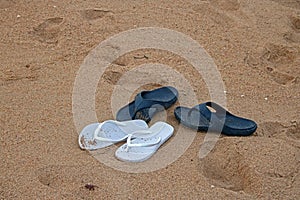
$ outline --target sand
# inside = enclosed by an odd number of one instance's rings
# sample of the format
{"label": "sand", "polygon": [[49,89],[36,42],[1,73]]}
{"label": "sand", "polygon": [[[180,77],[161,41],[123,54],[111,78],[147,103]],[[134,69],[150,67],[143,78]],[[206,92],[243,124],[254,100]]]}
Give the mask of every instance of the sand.
{"label": "sand", "polygon": [[[1,69],[0,74],[1,109],[0,134],[0,199],[171,199],[298,199],[300,195],[300,150],[300,107],[299,103],[300,93],[300,3],[296,0],[248,0],[159,1],[67,1],[28,1],[0,0],[1,41],[0,46]],[[86,56],[102,41],[118,33],[140,27],[161,27],[181,32],[197,41],[215,61],[225,86],[227,107],[232,113],[255,120],[259,124],[255,135],[248,137],[221,137],[212,151],[203,160],[198,157],[199,148],[205,137],[205,133],[197,133],[192,143],[176,161],[161,169],[147,173],[129,173],[111,168],[95,159],[89,152],[80,150],[77,143],[78,131],[73,121],[72,102],[72,93],[76,75]],[[191,84],[200,103],[211,99],[202,78],[195,77],[192,66],[179,56],[166,51],[146,49],[132,52],[120,57],[115,64],[107,68],[98,85],[95,105],[98,121],[113,119],[110,97],[119,78],[130,69],[145,63],[158,62],[180,71]],[[167,111],[168,122],[174,126],[176,132],[180,126],[172,114],[173,109],[184,101],[179,101]],[[132,92],[132,96],[143,89],[152,89],[160,85],[155,83],[143,86]],[[95,185],[94,189],[85,188],[86,183]],[[194,134],[187,127],[184,134]],[[187,92],[182,89],[179,94]]]}

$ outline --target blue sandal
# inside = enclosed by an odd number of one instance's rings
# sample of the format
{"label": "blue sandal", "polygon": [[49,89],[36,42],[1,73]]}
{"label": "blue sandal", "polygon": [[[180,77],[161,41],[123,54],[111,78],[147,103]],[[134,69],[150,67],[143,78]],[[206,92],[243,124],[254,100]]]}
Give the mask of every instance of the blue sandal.
{"label": "blue sandal", "polygon": [[[234,115],[227,111],[219,105],[215,103],[211,102],[207,102],[198,105],[192,108],[182,107],[177,107],[174,111],[175,116],[178,121],[184,125],[190,128],[195,129],[199,131],[208,131],[209,128],[212,131],[221,131],[224,135],[231,136],[248,136],[254,133],[257,129],[257,125],[254,121],[240,117]],[[216,112],[210,111],[207,107],[213,108]]]}
{"label": "blue sandal", "polygon": [[167,87],[163,87],[149,91],[143,91],[136,96],[134,101],[125,106],[118,111],[116,118],[119,121],[123,121],[137,119],[141,119],[147,122],[149,122],[154,115],[157,112],[168,108],[176,102],[178,97],[178,91],[173,87],[169,86]]}

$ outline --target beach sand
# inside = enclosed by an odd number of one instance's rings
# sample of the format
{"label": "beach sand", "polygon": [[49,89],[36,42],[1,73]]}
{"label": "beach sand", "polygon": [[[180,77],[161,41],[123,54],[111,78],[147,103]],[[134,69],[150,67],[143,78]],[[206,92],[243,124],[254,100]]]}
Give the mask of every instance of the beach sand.
{"label": "beach sand", "polygon": [[[300,3],[295,0],[248,0],[152,1],[80,1],[76,0],[48,1],[28,1],[0,0],[1,41],[0,46],[0,93],[1,97],[0,114],[0,199],[172,199],[299,199],[300,193],[300,103]],[[221,136],[213,150],[203,159],[199,159],[199,150],[206,133],[194,133],[191,129],[183,128],[185,135],[195,134],[194,140],[179,158],[162,169],[146,173],[130,173],[112,168],[96,159],[88,152],[80,149],[77,142],[79,133],[74,123],[72,108],[72,96],[75,79],[78,71],[86,56],[101,42],[121,32],[140,27],[160,27],[181,32],[198,42],[214,60],[221,75],[226,91],[227,109],[234,114],[255,120],[258,125],[257,131],[251,137],[231,137]],[[98,121],[103,121],[115,117],[111,105],[111,95],[120,77],[129,70],[146,63],[161,63],[179,71],[191,84],[200,103],[211,100],[207,86],[201,77],[195,76],[194,69],[187,61],[171,52],[151,49],[140,49],[119,57],[118,62],[107,68],[98,85],[95,105]],[[176,132],[181,127],[172,113],[176,105],[186,105],[181,98],[190,92],[179,89],[179,101],[167,111],[167,122],[174,126]],[[132,93],[131,100],[138,91],[157,88],[160,84],[153,83],[141,87]],[[96,185],[93,191],[86,188],[86,184]],[[131,83],[142,81],[141,77]],[[172,144],[172,137],[167,143]],[[129,101],[125,98],[124,105]]]}

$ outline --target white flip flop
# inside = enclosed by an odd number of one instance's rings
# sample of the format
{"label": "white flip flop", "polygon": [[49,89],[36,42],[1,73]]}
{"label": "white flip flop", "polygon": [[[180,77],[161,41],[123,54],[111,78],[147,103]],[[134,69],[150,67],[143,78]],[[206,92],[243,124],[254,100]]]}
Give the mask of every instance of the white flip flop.
{"label": "white flip flop", "polygon": [[135,132],[139,130],[146,130],[149,128],[146,122],[142,120],[132,120],[120,122],[113,120],[108,120],[101,123],[95,123],[88,125],[83,129],[79,135],[78,143],[81,149],[92,150],[103,148],[122,141],[126,140],[130,133]]}
{"label": "white flip flop", "polygon": [[148,159],[157,151],[160,146],[170,138],[173,134],[174,128],[170,125],[164,122],[157,122],[148,129],[149,130],[144,130],[133,132],[129,136],[126,143],[121,146],[116,150],[115,155],[118,159],[122,161],[133,162],[140,162],[144,161]]}

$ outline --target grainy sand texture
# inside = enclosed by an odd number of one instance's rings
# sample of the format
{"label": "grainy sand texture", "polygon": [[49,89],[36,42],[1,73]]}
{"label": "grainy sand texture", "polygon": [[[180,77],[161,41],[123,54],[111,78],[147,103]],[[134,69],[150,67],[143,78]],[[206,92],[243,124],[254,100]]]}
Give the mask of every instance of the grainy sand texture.
{"label": "grainy sand texture", "polygon": [[[54,0],[48,1],[0,0],[0,100],[0,199],[296,199],[300,198],[300,103],[300,2],[296,0],[248,0],[134,1],[122,0],[104,1]],[[231,137],[221,136],[212,151],[203,159],[199,159],[199,149],[207,134],[201,132],[197,133],[180,125],[173,115],[174,108],[180,105],[187,106],[183,99],[188,97],[190,91],[179,89],[179,101],[166,112],[167,120],[175,129],[174,136],[181,127],[186,135],[195,134],[193,141],[178,159],[161,169],[145,173],[131,173],[113,168],[101,162],[88,152],[80,149],[78,145],[78,130],[73,120],[72,101],[73,89],[77,73],[88,54],[103,41],[121,32],[142,27],[159,27],[180,32],[198,42],[214,60],[226,89],[226,106],[229,111],[237,115],[255,120],[259,127],[251,137]],[[159,63],[179,72],[191,85],[199,103],[211,100],[209,91],[202,76],[198,76],[193,66],[182,57],[171,52],[157,49],[138,49],[120,57],[108,67],[100,78],[95,95],[95,108],[98,121],[113,119],[115,115],[112,108],[111,99],[114,88],[123,88],[118,82],[127,72],[147,63]],[[153,89],[164,84],[163,79],[156,82],[148,83],[131,92],[131,101],[137,92],[147,89]],[[144,79],[151,76],[151,72],[140,72],[141,76],[130,80],[132,84],[142,84]],[[161,76],[172,82],[172,76],[165,72]],[[170,138],[166,145],[173,142],[175,138]],[[124,105],[130,100],[124,98]],[[182,85],[174,79],[174,84]]]}

